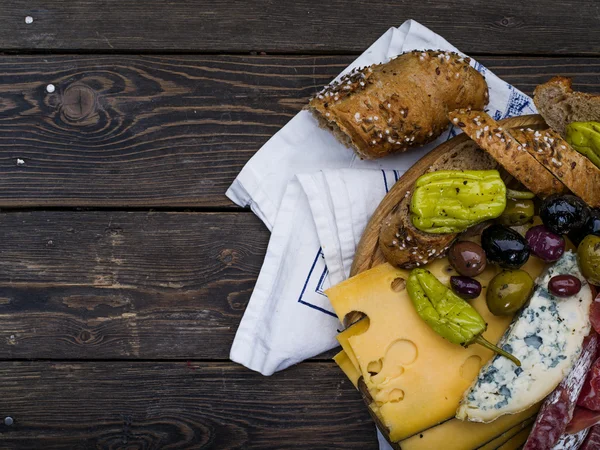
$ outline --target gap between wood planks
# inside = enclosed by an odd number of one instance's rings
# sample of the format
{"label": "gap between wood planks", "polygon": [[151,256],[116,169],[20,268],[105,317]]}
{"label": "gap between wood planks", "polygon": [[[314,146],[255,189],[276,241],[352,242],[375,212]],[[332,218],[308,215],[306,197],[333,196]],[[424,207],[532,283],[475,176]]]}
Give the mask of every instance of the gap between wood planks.
{"label": "gap between wood planks", "polygon": [[[66,363],[75,362],[81,363],[90,362],[124,362],[149,363],[230,363],[234,366],[245,367],[226,358],[176,358],[172,359],[158,358],[125,359],[115,358],[90,358],[88,359],[74,358],[11,358],[0,357],[0,362],[62,362]],[[325,356],[318,356],[307,359],[295,365],[308,363],[337,365],[332,359],[335,354],[341,350],[340,346],[322,354]],[[331,353],[331,357],[327,356]]]}
{"label": "gap between wood planks", "polygon": [[218,207],[203,206],[197,207],[171,207],[157,205],[159,206],[143,207],[139,206],[125,207],[127,206],[120,207],[108,206],[104,207],[100,206],[80,207],[43,206],[29,207],[6,207],[0,208],[0,213],[4,214],[30,212],[82,212],[80,213],[89,212],[145,212],[149,213],[158,212],[207,213],[222,213],[226,214],[233,213],[237,214],[242,213],[252,213],[251,209],[242,207],[235,205],[231,207],[224,206]]}
{"label": "gap between wood planks", "polygon": [[[337,56],[344,57],[359,57],[363,51],[338,51],[316,50],[304,50],[298,53],[281,51],[216,51],[164,50],[142,49],[138,50],[122,49],[94,49],[88,50],[64,49],[50,49],[46,50],[28,49],[15,50],[0,47],[0,54],[8,56],[58,56],[62,55],[77,56],[163,56],[207,56],[211,57],[218,56],[224,56],[285,57],[305,57],[318,56],[333,57]],[[600,55],[591,54],[582,52],[573,52],[562,54],[548,54],[540,52],[505,53],[497,52],[469,52],[469,56],[476,59],[481,57],[524,58],[541,58],[550,59],[577,58],[598,59]]]}

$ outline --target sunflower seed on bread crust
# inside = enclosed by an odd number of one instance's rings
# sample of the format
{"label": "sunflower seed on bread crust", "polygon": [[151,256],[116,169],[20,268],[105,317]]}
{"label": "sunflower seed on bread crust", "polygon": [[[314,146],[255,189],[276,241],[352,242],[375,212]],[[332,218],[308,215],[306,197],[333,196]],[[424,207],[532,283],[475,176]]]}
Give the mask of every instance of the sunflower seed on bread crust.
{"label": "sunflower seed on bread crust", "polygon": [[330,84],[310,100],[308,107],[323,128],[330,129],[339,141],[355,151],[363,159],[374,159],[422,145],[434,140],[448,128],[447,110],[468,107],[481,109],[488,103],[488,88],[484,77],[469,65],[470,60],[455,53],[429,50],[407,52],[385,63],[354,69],[339,80]]}
{"label": "sunflower seed on bread crust", "polygon": [[484,150],[488,153],[508,172],[532,192],[543,198],[553,194],[568,193],[567,187],[533,156],[527,151],[525,147],[485,112],[461,109],[450,112],[449,117],[453,124],[458,126]]}
{"label": "sunflower seed on bread crust", "polygon": [[517,129],[510,132],[521,144],[526,143],[526,150],[539,162],[554,175],[576,195],[592,207],[600,207],[600,169],[593,164],[589,159],[575,150],[556,132],[550,129],[537,131],[529,129]]}

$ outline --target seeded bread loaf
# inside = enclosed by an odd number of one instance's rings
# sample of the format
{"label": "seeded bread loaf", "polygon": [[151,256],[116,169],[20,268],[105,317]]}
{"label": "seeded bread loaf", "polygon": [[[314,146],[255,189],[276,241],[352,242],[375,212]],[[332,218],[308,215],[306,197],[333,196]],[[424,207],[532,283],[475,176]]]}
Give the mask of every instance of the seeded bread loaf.
{"label": "seeded bread loaf", "polygon": [[551,129],[537,131],[532,129],[517,129],[510,132],[525,147],[530,154],[575,194],[592,207],[600,207],[600,169],[593,164],[589,159],[576,151],[556,132]]}
{"label": "seeded bread loaf", "polygon": [[564,136],[566,125],[572,122],[600,121],[600,96],[573,91],[571,85],[571,79],[563,77],[555,77],[547,82],[536,87],[534,94],[534,102],[539,112],[544,118],[549,126]]}
{"label": "seeded bread loaf", "polygon": [[398,189],[404,184],[406,191],[405,196],[382,222],[379,237],[379,247],[387,261],[399,267],[408,269],[426,264],[431,260],[445,256],[449,247],[459,234],[432,234],[420,231],[411,222],[409,208],[414,185],[417,178],[425,173],[441,170],[489,170],[497,168],[497,163],[476,145],[473,141],[465,139],[454,151],[445,153],[431,165],[424,167],[418,163],[402,176],[394,188]]}
{"label": "seeded bread loaf", "polygon": [[487,152],[508,172],[528,189],[543,198],[553,194],[569,192],[564,184],[560,181],[532,155],[527,150],[527,145],[525,147],[484,111],[458,110],[449,114],[451,121],[460,128],[483,149]]}
{"label": "seeded bread loaf", "polygon": [[362,159],[374,159],[428,143],[438,137],[449,125],[447,114],[450,110],[469,107],[482,110],[488,101],[488,89],[484,77],[469,65],[470,60],[455,53],[432,51],[414,51],[400,55],[387,63],[353,70],[338,81],[327,86],[309,102],[308,108],[316,117],[322,126],[330,129],[342,143],[355,150]]}

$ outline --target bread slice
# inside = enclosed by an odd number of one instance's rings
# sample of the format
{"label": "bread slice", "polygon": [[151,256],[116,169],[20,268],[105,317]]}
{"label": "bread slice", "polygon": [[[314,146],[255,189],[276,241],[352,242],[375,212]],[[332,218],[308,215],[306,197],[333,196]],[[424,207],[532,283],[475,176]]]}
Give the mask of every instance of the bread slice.
{"label": "bread slice", "polygon": [[488,153],[508,172],[532,192],[543,198],[553,194],[566,193],[569,189],[560,181],[519,143],[510,133],[505,130],[492,118],[484,111],[462,110],[450,111],[449,116],[451,121],[460,128],[483,149]]}
{"label": "bread slice", "polygon": [[308,108],[323,127],[331,130],[338,140],[365,159],[374,159],[422,145],[436,139],[449,125],[446,112],[452,109],[467,107],[481,109],[488,103],[488,89],[484,77],[468,64],[470,60],[452,52],[426,51],[413,51],[401,55],[386,63],[352,70],[338,81],[327,86],[315,97],[311,99]]}
{"label": "bread slice", "polygon": [[414,227],[410,218],[409,207],[415,182],[419,176],[425,173],[441,170],[489,170],[497,168],[497,163],[471,140],[466,140],[453,151],[444,153],[428,167],[424,167],[418,163],[401,177],[394,189],[402,188],[407,190],[405,196],[382,221],[379,237],[379,247],[387,261],[399,267],[408,269],[426,264],[431,260],[445,256],[449,247],[459,235],[457,234],[432,234],[423,232]]}
{"label": "bread slice", "polygon": [[549,126],[565,137],[565,126],[572,122],[586,121],[600,121],[600,96],[573,91],[571,78],[555,77],[547,82],[536,87],[534,94],[534,102],[539,112],[544,118]]}
{"label": "bread slice", "polygon": [[517,129],[510,132],[517,139],[536,160],[542,164],[576,195],[586,202],[590,207],[600,207],[600,169],[596,166],[586,157],[575,150],[556,132],[550,129],[540,131],[531,129]]}

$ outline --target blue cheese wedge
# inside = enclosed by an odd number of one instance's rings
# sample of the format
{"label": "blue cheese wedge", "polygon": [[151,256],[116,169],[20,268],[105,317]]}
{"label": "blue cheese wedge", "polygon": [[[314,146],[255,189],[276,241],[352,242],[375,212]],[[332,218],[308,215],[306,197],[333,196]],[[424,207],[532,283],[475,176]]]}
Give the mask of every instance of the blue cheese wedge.
{"label": "blue cheese wedge", "polygon": [[[497,355],[483,367],[470,389],[464,394],[456,414],[457,419],[479,422],[490,422],[505,414],[514,414],[525,410],[549,395],[570,371],[581,352],[583,340],[590,330],[589,311],[592,300],[591,289],[579,270],[576,255],[569,250],[554,265],[550,267],[538,278],[534,292],[528,304],[515,318],[499,344],[502,348],[516,356],[523,365],[518,367],[506,358]],[[548,290],[548,282],[554,275],[571,274],[582,280],[582,288],[578,294],[565,298],[554,297]]]}

